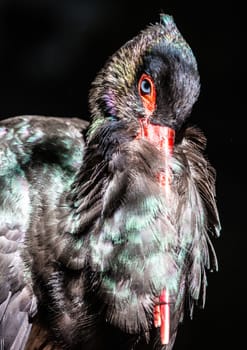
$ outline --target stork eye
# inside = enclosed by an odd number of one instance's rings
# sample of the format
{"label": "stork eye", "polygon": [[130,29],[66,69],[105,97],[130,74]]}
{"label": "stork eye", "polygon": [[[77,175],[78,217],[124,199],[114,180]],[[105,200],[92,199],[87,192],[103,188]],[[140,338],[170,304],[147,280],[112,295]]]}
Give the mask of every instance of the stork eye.
{"label": "stork eye", "polygon": [[140,89],[142,93],[146,95],[151,93],[151,86],[150,82],[146,79],[143,79],[141,82]]}
{"label": "stork eye", "polygon": [[151,77],[147,74],[143,73],[139,81],[138,86],[138,91],[142,101],[143,106],[146,111],[145,115],[149,115],[155,110],[156,104],[156,91],[154,82]]}

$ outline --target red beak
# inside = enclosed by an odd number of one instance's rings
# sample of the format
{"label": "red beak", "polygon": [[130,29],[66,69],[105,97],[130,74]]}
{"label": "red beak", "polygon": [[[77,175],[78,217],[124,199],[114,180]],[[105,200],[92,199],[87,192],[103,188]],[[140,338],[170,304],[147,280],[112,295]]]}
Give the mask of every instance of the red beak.
{"label": "red beak", "polygon": [[[148,118],[139,118],[140,126],[140,130],[136,138],[138,139],[142,138],[147,140],[154,145],[163,153],[165,157],[172,155],[173,151],[175,135],[175,131],[170,128],[165,126],[155,125],[150,122]],[[170,314],[169,291],[164,288],[158,298],[157,303],[154,308],[153,317],[154,315],[154,324],[155,328],[160,327],[160,336],[161,344],[165,345],[169,343],[170,335]],[[164,171],[157,174],[160,184],[168,195],[170,187],[171,181],[171,171],[166,163]]]}

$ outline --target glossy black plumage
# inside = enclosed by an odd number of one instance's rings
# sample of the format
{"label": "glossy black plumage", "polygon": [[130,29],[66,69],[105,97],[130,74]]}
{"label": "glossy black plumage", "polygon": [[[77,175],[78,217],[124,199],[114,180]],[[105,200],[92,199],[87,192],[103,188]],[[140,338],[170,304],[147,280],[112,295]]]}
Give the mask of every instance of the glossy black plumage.
{"label": "glossy black plumage", "polygon": [[[177,29],[171,17],[163,15],[160,23],[147,28],[110,58],[93,83],[90,95],[91,121],[89,125],[82,120],[34,116],[21,116],[0,121],[1,144],[0,149],[0,278],[0,343],[2,349],[62,349],[107,349],[117,347],[121,349],[172,349],[179,324],[182,320],[187,301],[192,314],[194,302],[205,302],[207,268],[217,268],[217,260],[208,234],[219,234],[220,227],[215,198],[215,173],[204,155],[206,141],[201,131],[193,127],[187,127],[185,123],[198,96],[200,87],[197,65],[192,52]],[[147,117],[137,86],[143,72],[152,76],[157,92],[156,109],[148,116],[151,123],[172,128],[177,132],[173,154],[167,158],[156,146],[146,139],[138,139],[139,117]],[[171,337],[168,345],[161,346],[158,329],[153,327],[153,310],[157,297],[164,288],[171,293]],[[156,177],[165,162],[172,173],[170,195],[166,196]]]}

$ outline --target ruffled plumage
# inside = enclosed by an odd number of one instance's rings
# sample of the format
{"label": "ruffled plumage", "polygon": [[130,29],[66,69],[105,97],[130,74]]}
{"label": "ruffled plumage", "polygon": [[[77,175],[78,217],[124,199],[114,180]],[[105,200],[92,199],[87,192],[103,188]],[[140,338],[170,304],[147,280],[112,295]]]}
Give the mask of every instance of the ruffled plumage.
{"label": "ruffled plumage", "polygon": [[[0,294],[0,347],[4,349],[60,349],[95,349],[102,350],[117,347],[121,349],[172,349],[179,324],[183,319],[187,303],[192,316],[194,304],[205,303],[208,269],[217,269],[217,259],[211,240],[213,235],[219,236],[220,228],[215,196],[215,172],[205,155],[206,139],[198,128],[186,126],[185,122],[199,94],[200,84],[196,61],[191,50],[179,32],[170,16],[162,15],[160,23],[148,27],[110,58],[93,83],[90,94],[91,124],[78,119],[31,116],[23,116],[7,119],[0,122]],[[149,117],[150,123],[171,128],[177,132],[172,154],[165,154],[148,139],[137,137],[140,133],[139,118],[146,115],[137,87],[142,71],[151,75],[157,91],[155,110]],[[170,294],[170,338],[168,344],[161,344],[159,332],[153,325],[153,310],[163,289]],[[159,182],[158,176],[162,171],[169,182],[169,196]]]}

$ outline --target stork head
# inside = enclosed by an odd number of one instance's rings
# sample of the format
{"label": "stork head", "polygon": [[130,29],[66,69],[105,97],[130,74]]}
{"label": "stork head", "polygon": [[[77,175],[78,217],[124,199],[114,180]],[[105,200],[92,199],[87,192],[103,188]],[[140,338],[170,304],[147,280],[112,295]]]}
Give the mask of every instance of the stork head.
{"label": "stork head", "polygon": [[110,118],[124,121],[129,124],[135,122],[140,118],[148,118],[151,123],[172,128],[177,131],[189,115],[194,104],[198,97],[200,88],[199,75],[196,60],[190,48],[178,30],[171,16],[161,14],[159,23],[149,26],[138,35],[124,45],[113,55],[109,59],[92,84],[89,101],[92,118],[92,131]]}

